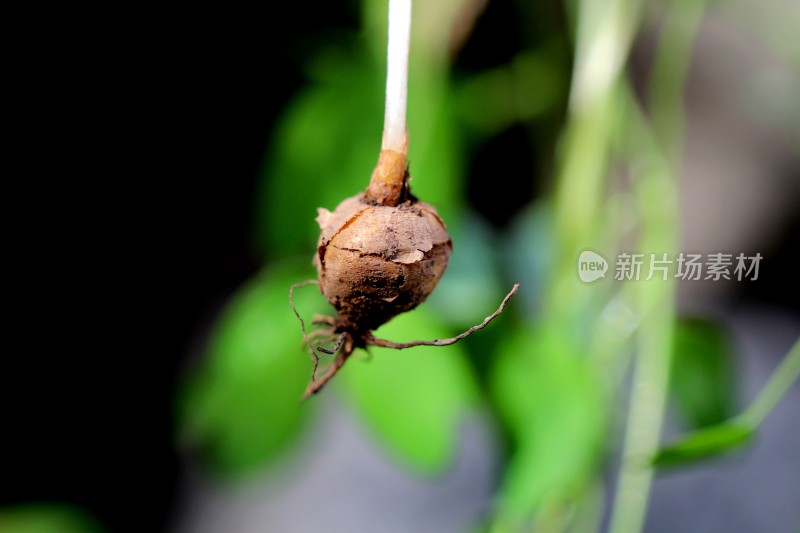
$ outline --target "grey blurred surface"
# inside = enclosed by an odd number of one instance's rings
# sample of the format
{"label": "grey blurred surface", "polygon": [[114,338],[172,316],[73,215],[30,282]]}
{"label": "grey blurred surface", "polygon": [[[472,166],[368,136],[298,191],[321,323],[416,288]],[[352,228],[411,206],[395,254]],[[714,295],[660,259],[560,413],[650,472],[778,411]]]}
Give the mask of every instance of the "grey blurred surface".
{"label": "grey blurred surface", "polygon": [[451,469],[437,479],[415,476],[393,461],[368,434],[344,402],[339,401],[331,389],[325,394],[313,400],[326,403],[312,430],[305,435],[296,454],[283,465],[280,472],[266,472],[240,484],[232,485],[215,484],[195,469],[186,481],[185,506],[177,528],[178,533],[249,533],[282,532],[301,533],[408,532],[453,533],[466,531],[488,510],[497,470],[495,448],[484,419],[472,415],[463,423],[460,453]]}

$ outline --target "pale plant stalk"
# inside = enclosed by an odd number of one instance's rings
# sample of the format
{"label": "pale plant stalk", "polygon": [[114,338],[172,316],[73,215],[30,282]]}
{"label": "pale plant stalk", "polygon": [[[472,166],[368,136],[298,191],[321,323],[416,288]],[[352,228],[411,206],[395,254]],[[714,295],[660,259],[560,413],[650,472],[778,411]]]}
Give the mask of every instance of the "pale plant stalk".
{"label": "pale plant stalk", "polygon": [[411,0],[389,0],[387,76],[384,126],[380,156],[366,192],[367,199],[383,205],[395,206],[404,201],[407,195],[406,169],[407,165],[407,135],[406,118],[411,15]]}
{"label": "pale plant stalk", "polygon": [[408,65],[410,38],[411,16],[411,0],[389,0],[389,19],[386,94],[382,150],[392,150],[405,153],[407,144],[406,137],[406,124]]}

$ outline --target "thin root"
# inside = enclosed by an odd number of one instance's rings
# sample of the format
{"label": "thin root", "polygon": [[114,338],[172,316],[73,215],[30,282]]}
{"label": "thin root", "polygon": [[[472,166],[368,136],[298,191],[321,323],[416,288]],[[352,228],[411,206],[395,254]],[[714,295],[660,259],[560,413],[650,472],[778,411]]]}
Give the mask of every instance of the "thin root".
{"label": "thin root", "polygon": [[324,342],[331,342],[336,339],[335,330],[332,328],[323,328],[312,331],[308,335],[308,339],[311,340],[316,339],[319,337],[323,337],[325,338],[315,342],[317,343]]}
{"label": "thin root", "polygon": [[[305,323],[298,313],[293,301],[293,289],[310,284],[318,284],[317,280],[308,280],[291,286],[289,294],[290,303],[295,314],[300,322],[304,340],[308,347],[313,363],[311,379],[301,399],[303,401],[316,394],[337,374],[358,345],[367,349],[369,345],[397,349],[403,349],[418,346],[445,346],[453,344],[477,331],[486,327],[489,323],[503,312],[509,300],[515,295],[519,288],[519,284],[515,284],[511,290],[505,297],[496,311],[484,319],[482,323],[475,326],[453,338],[424,341],[414,341],[406,343],[398,343],[374,337],[370,332],[356,339],[350,331],[344,331],[334,338],[336,318],[316,315],[311,324],[332,326],[307,333],[305,327]],[[317,377],[320,358],[316,351],[331,355],[336,355],[335,359],[326,369],[322,376]],[[319,344],[335,341],[334,346],[329,350]]]}
{"label": "thin root", "polygon": [[498,309],[492,314],[485,318],[483,322],[452,338],[421,341],[415,341],[404,343],[398,343],[374,337],[370,332],[364,339],[367,345],[397,349],[403,349],[418,346],[445,346],[453,344],[479,330],[487,326],[491,321],[502,313],[508,301],[515,295],[519,288],[519,284],[515,284],[511,290],[502,301]]}
{"label": "thin root", "polygon": [[305,327],[305,322],[298,312],[293,300],[293,291],[298,288],[312,284],[318,284],[318,280],[311,279],[291,285],[289,293],[289,301],[294,313],[300,322],[303,337],[306,344],[308,346],[309,354],[313,362],[312,375],[312,380],[314,380],[319,363],[319,356],[315,353]]}
{"label": "thin root", "polygon": [[330,355],[336,354],[339,350],[343,343],[348,333],[343,332],[337,337],[333,348],[329,349],[322,346],[317,345],[316,348],[317,351]]}
{"label": "thin root", "polygon": [[326,315],[314,314],[311,321],[312,325],[326,325],[334,327],[336,323],[336,318]]}
{"label": "thin root", "polygon": [[318,393],[335,375],[342,367],[355,348],[355,344],[352,336],[348,333],[343,333],[339,338],[343,338],[343,348],[339,351],[334,360],[323,375],[318,378],[314,377],[307,387],[301,399],[303,401],[307,399],[311,396]]}

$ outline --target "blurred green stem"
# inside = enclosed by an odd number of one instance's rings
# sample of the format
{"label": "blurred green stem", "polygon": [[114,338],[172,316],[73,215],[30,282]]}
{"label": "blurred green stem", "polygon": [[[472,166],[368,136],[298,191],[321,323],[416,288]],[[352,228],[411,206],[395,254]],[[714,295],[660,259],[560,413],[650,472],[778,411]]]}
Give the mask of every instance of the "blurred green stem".
{"label": "blurred green stem", "polygon": [[[629,408],[622,454],[622,462],[612,515],[610,531],[614,533],[631,533],[641,531],[646,514],[653,471],[640,460],[651,455],[658,450],[669,381],[671,349],[675,309],[675,280],[670,276],[665,280],[657,276],[650,280],[643,279],[650,273],[642,272],[642,281],[635,281],[633,304],[641,322],[636,334],[636,353]],[[625,100],[625,127],[631,167],[634,172],[634,189],[641,226],[639,245],[644,253],[655,253],[658,260],[661,253],[673,253],[677,247],[677,188],[674,175],[667,160],[663,155],[631,91],[620,91]]]}
{"label": "blurred green stem", "polygon": [[[577,353],[585,353],[590,359],[598,345],[591,342],[592,328],[605,305],[606,293],[599,287],[589,287],[578,280],[575,274],[575,263],[582,249],[603,249],[611,226],[605,208],[609,156],[619,102],[619,90],[628,53],[639,24],[641,0],[579,0],[576,22],[576,54],[572,78],[568,122],[563,135],[559,169],[554,202],[555,230],[558,247],[554,265],[554,278],[547,291],[545,307],[556,329],[574,345]],[[562,515],[559,529],[564,529],[569,520]],[[600,519],[592,513],[591,519]]]}
{"label": "blurred green stem", "polygon": [[772,376],[767,384],[747,410],[739,417],[754,428],[760,425],[766,417],[789,389],[793,383],[800,378],[800,339],[798,339]]}
{"label": "blurred green stem", "polygon": [[[632,166],[642,174],[636,178],[636,193],[641,222],[640,245],[645,253],[674,253],[678,246],[677,180],[683,135],[683,91],[693,43],[702,18],[705,2],[693,0],[673,0],[661,34],[649,95],[653,129],[649,127],[630,90],[626,93],[626,127]],[[642,320],[637,337],[637,351],[620,474],[611,519],[610,533],[635,533],[643,530],[654,469],[640,459],[652,456],[658,449],[667,397],[675,304],[675,281],[654,280],[638,284],[638,302]]]}
{"label": "blurred green stem", "polygon": [[673,166],[678,164],[682,151],[681,143],[684,138],[684,117],[683,94],[685,82],[690,66],[695,38],[705,11],[705,0],[673,0],[671,9],[666,14],[649,84],[648,100],[654,132]]}
{"label": "blurred green stem", "polygon": [[558,249],[555,267],[556,276],[548,292],[546,306],[554,318],[579,339],[587,332],[580,331],[581,325],[593,322],[595,317],[589,315],[597,310],[597,291],[586,290],[586,286],[578,281],[574,274],[575,263],[582,248],[599,248],[607,225],[601,208],[604,198],[608,163],[609,145],[614,122],[617,86],[637,27],[640,8],[640,0],[580,0],[577,18],[576,55],[573,73],[569,107],[569,118],[563,138],[563,149],[555,196],[555,215]]}

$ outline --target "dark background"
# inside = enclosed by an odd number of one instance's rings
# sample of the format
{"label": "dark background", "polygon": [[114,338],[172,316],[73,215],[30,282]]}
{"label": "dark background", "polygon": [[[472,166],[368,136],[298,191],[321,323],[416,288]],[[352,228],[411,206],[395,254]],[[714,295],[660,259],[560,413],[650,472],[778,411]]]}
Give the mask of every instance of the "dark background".
{"label": "dark background", "polygon": [[[304,80],[300,65],[327,37],[358,25],[355,1],[345,7],[322,3],[310,10],[304,3],[283,3],[280,16],[217,7],[213,10],[154,9],[111,13],[25,13],[8,19],[18,29],[6,78],[14,95],[5,102],[13,121],[4,194],[8,301],[5,346],[0,365],[0,505],[38,501],[71,502],[86,509],[111,531],[156,531],[169,525],[181,464],[173,442],[173,394],[188,348],[212,319],[219,304],[260,266],[249,242],[253,192],[272,125],[280,111]],[[780,248],[770,252],[771,273],[738,297],[797,310],[791,291],[799,232],[797,219],[786,231]],[[480,68],[507,59],[493,36],[511,26],[505,18],[514,15],[504,2],[494,2],[459,58],[457,69]],[[513,155],[526,146],[513,130],[476,151],[473,173],[504,159],[524,177],[532,173],[515,165]],[[506,222],[509,208],[497,209],[488,192],[472,188],[469,195],[475,206],[498,226]],[[536,191],[521,183],[520,205]]]}
{"label": "dark background", "polygon": [[225,8],[104,13],[89,20],[76,13],[20,13],[10,19],[20,26],[8,75],[15,96],[8,103],[14,118],[9,166],[5,181],[6,261],[10,268],[5,348],[0,367],[0,505],[28,502],[70,502],[87,510],[111,531],[157,531],[168,525],[181,466],[173,442],[173,393],[187,347],[212,317],[217,305],[260,266],[249,243],[252,194],[273,120],[303,79],[298,65],[313,49],[322,29],[354,26],[355,14],[324,2],[313,10],[291,2],[281,7],[281,16]]}

